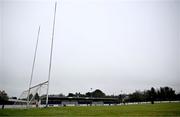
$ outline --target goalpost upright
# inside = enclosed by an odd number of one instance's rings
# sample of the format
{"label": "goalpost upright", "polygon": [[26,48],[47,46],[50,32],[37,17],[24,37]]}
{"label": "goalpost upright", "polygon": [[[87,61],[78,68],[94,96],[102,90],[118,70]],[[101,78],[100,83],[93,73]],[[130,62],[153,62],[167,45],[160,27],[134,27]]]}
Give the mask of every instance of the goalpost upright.
{"label": "goalpost upright", "polygon": [[34,68],[36,59],[37,50],[39,39],[40,30],[40,26],[39,25],[38,31],[36,45],[34,55],[33,63],[32,68],[31,75],[30,79],[28,92],[27,97],[27,108],[29,106],[29,102],[30,102],[29,98],[30,92],[32,81],[33,76],[34,72]]}
{"label": "goalpost upright", "polygon": [[[31,86],[34,73],[34,69],[36,60],[37,51],[39,40],[40,31],[40,27],[39,25],[38,31],[36,43],[34,54],[33,62],[32,67],[31,74],[30,78],[29,85],[27,92],[27,96],[26,107],[28,108],[30,105],[31,101],[34,97],[30,99],[30,94],[32,89],[37,87],[38,88],[35,90],[39,90],[38,89],[41,90],[41,88],[43,85],[47,85],[46,95],[45,102],[46,100],[45,105],[45,107],[48,107],[48,101],[49,85],[51,75],[51,71],[52,57],[53,52],[54,38],[55,22],[56,14],[57,0],[55,3],[54,12],[53,27],[51,39],[50,53],[49,64],[48,76],[48,80],[39,84],[35,85],[36,86]],[[38,91],[34,91],[36,92]]]}
{"label": "goalpost upright", "polygon": [[55,24],[56,12],[57,2],[55,2],[54,13],[53,26],[52,35],[51,40],[52,38],[51,43],[51,47],[50,56],[49,67],[48,80],[47,88],[46,101],[46,107],[48,107],[48,100],[49,86],[50,78],[51,74],[51,70],[52,58],[53,47],[54,41],[54,36]]}

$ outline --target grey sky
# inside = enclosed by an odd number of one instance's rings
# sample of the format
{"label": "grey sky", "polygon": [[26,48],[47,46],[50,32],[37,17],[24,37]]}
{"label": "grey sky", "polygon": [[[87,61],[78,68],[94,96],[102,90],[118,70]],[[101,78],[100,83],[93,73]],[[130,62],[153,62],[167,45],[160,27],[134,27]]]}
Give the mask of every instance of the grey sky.
{"label": "grey sky", "polygon": [[[51,81],[50,82],[50,93],[61,93],[66,94],[69,92],[79,92],[84,93],[92,88],[94,89],[98,88],[103,90],[106,94],[118,94],[122,91],[128,93],[137,90],[143,90],[152,87],[169,86],[180,92],[180,32],[180,1],[176,0],[143,0],[129,1],[121,0],[63,0],[58,1],[56,22],[55,31]],[[47,80],[48,72],[48,67],[52,27],[54,5],[54,1],[6,0],[1,0],[0,5],[0,26],[1,28],[0,33],[1,37],[0,44],[0,58],[1,64],[0,89],[4,89],[11,96],[13,95],[18,96],[24,90],[28,88],[29,81],[38,27],[41,24],[41,30],[33,83],[34,84]]]}

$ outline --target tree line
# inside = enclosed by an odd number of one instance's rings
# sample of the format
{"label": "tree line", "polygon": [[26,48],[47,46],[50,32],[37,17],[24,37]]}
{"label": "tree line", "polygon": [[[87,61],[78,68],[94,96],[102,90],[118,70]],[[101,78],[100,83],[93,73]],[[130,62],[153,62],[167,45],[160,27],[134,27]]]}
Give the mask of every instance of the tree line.
{"label": "tree line", "polygon": [[[58,95],[61,97],[81,97],[98,98],[117,98],[119,101],[119,103],[136,102],[152,102],[150,103],[154,104],[154,101],[171,101],[180,100],[180,93],[175,94],[175,90],[169,87],[161,87],[157,89],[156,89],[152,87],[151,89],[142,91],[136,91],[132,93],[128,94],[111,95],[107,95],[102,91],[99,89],[93,90],[95,91],[84,93],[86,94],[76,93],[70,93],[66,96],[62,94]],[[0,89],[0,105],[3,105],[2,108],[4,107],[4,104],[6,104],[9,98],[7,94],[4,90],[1,91]],[[40,97],[39,97],[38,93],[36,93],[34,98],[35,100],[39,100]],[[33,96],[31,93],[29,96],[30,100]],[[18,98],[14,97],[12,98],[16,99]]]}
{"label": "tree line", "polygon": [[81,92],[77,93],[78,92],[74,93],[70,93],[66,96],[69,97],[91,97],[98,98],[102,98],[106,97],[106,94],[102,91],[100,89],[96,89],[96,90],[92,92],[88,92],[84,94],[79,93]]}
{"label": "tree line", "polygon": [[157,89],[156,89],[152,87],[151,89],[142,91],[136,91],[132,93],[128,94],[111,95],[107,95],[102,91],[98,89],[96,89],[96,90],[92,92],[88,92],[84,94],[78,93],[70,93],[66,96],[69,97],[90,97],[99,98],[97,97],[102,98],[118,98],[121,103],[132,102],[151,102],[153,105],[154,101],[171,101],[180,100],[180,93],[176,94],[175,91],[176,90],[171,89],[173,88],[167,87],[161,87]]}
{"label": "tree line", "polygon": [[[161,87],[158,89],[156,89],[152,87],[150,90],[140,91],[135,91],[135,92],[128,95],[128,98],[121,99],[123,100],[121,101],[132,102],[145,102],[150,101],[153,105],[154,101],[171,101],[180,100],[180,93],[176,94],[175,92],[176,91],[169,87]],[[121,96],[123,96],[122,94]]]}

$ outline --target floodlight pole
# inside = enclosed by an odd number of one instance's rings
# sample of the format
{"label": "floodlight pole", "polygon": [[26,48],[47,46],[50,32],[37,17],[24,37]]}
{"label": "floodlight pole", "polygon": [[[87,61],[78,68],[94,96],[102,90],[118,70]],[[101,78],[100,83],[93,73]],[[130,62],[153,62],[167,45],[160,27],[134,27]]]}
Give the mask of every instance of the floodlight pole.
{"label": "floodlight pole", "polygon": [[34,53],[34,56],[32,68],[31,75],[30,79],[28,92],[27,99],[27,108],[29,105],[29,100],[30,102],[29,97],[30,93],[30,89],[32,82],[33,75],[34,73],[34,69],[36,58],[37,50],[39,39],[40,30],[40,26],[39,25],[37,38],[36,45]]}
{"label": "floodlight pole", "polygon": [[53,26],[52,37],[51,45],[50,58],[49,68],[48,79],[47,91],[46,100],[46,107],[48,107],[48,99],[49,87],[49,83],[51,74],[51,70],[52,58],[53,47],[54,37],[55,24],[56,12],[57,2],[55,2],[54,16]]}

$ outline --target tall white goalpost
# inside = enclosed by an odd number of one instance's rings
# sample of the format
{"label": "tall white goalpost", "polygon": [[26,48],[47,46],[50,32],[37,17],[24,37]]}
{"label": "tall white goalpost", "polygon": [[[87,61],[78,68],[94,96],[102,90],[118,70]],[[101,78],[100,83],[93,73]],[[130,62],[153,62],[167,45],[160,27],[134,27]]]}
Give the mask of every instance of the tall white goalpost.
{"label": "tall white goalpost", "polygon": [[29,98],[31,97],[29,97],[30,93],[30,92],[32,81],[33,76],[34,72],[35,61],[36,61],[37,50],[39,39],[40,30],[40,26],[39,26],[37,38],[35,50],[33,62],[31,74],[29,85],[29,87],[27,97],[27,108],[29,106],[30,100]]}
{"label": "tall white goalpost", "polygon": [[48,107],[48,97],[49,89],[49,85],[51,73],[51,68],[52,60],[52,56],[54,41],[54,34],[55,26],[56,12],[57,2],[55,2],[54,14],[53,27],[52,36],[51,47],[50,58],[49,67],[48,80],[47,90],[46,99],[46,107]]}
{"label": "tall white goalpost", "polygon": [[[38,31],[36,43],[34,54],[32,67],[28,90],[23,91],[19,98],[18,99],[14,104],[17,105],[21,105],[26,104],[27,109],[30,105],[37,104],[35,105],[41,104],[41,100],[42,98],[45,99],[45,107],[48,107],[48,101],[49,89],[49,85],[51,74],[52,58],[53,51],[54,39],[55,24],[56,12],[57,2],[55,2],[54,12],[53,27],[51,39],[50,53],[49,64],[48,76],[48,80],[46,81],[33,86],[31,86],[34,73],[34,69],[36,60],[37,50],[39,41],[40,29],[41,29],[39,25]],[[46,91],[42,89],[47,89]]]}

